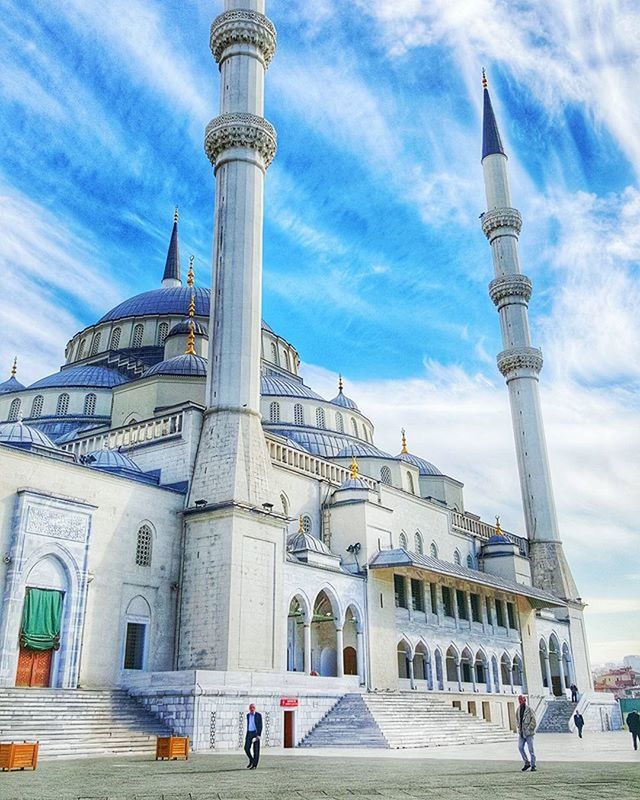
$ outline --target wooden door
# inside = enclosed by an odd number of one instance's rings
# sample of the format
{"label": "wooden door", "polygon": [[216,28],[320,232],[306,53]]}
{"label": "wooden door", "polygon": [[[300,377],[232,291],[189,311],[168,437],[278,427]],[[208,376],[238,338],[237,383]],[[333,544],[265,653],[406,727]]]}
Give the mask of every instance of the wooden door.
{"label": "wooden door", "polygon": [[35,651],[20,647],[16,677],[16,687],[49,687],[50,683],[51,668],[53,657],[53,650],[41,651]]}
{"label": "wooden door", "polygon": [[348,646],[344,648],[343,656],[344,674],[347,675],[357,675],[357,654],[355,648]]}
{"label": "wooden door", "polygon": [[295,747],[294,734],[294,711],[284,711],[284,748],[291,748]]}

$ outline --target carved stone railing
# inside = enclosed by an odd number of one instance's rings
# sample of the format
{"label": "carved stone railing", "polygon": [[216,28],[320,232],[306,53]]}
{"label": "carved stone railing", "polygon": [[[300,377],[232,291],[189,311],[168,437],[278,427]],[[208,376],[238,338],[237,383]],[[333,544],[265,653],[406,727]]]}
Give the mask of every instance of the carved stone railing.
{"label": "carved stone railing", "polygon": [[[280,466],[324,480],[336,485],[340,485],[350,477],[350,469],[297,449],[267,435],[267,443],[269,454],[274,465]],[[376,489],[378,481],[363,475],[358,476],[372,489]]]}
{"label": "carved stone railing", "polygon": [[[482,539],[487,540],[498,533],[497,528],[493,525],[468,516],[459,512],[452,511],[452,529],[476,536]],[[527,557],[528,553],[528,540],[524,538],[501,529],[500,533],[507,539],[518,547],[521,554]]]}
{"label": "carved stone railing", "polygon": [[79,456],[104,448],[113,450],[122,447],[132,447],[180,434],[183,426],[184,412],[181,411],[173,414],[134,423],[107,431],[102,433],[79,435],[77,439],[71,442],[60,444],[61,449]]}

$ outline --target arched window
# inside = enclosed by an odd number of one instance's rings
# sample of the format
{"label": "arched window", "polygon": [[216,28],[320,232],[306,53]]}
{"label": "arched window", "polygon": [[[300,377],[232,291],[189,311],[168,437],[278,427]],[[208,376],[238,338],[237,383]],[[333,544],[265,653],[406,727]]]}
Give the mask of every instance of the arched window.
{"label": "arched window", "polygon": [[418,530],[414,535],[414,540],[415,552],[420,555],[423,555],[424,551],[423,538]]}
{"label": "arched window", "polygon": [[284,353],[285,367],[287,371],[291,371],[291,367],[290,358],[288,351],[285,350]]}
{"label": "arched window", "polygon": [[91,348],[90,355],[94,355],[98,353],[100,346],[101,337],[101,333],[96,333],[93,338]]}
{"label": "arched window", "polygon": [[41,395],[37,395],[33,400],[32,404],[31,413],[31,418],[37,418],[41,416],[43,409],[44,397]]}
{"label": "arched window", "polygon": [[461,557],[460,552],[456,549],[454,553],[453,559],[455,564],[459,566],[461,565]]}
{"label": "arched window", "polygon": [[353,418],[351,418],[351,424],[353,436],[354,435],[357,439],[358,435],[358,428],[356,420]]}
{"label": "arched window", "polygon": [[368,431],[367,431],[366,427],[363,426],[363,434],[365,441],[369,441]]}
{"label": "arched window", "polygon": [[19,416],[21,405],[21,401],[18,397],[11,401],[8,418],[8,421],[12,422],[17,420]]}
{"label": "arched window", "polygon": [[392,481],[391,471],[389,467],[385,465],[381,468],[380,473],[380,478],[382,483],[389,485],[391,485]]}
{"label": "arched window", "polygon": [[306,514],[302,516],[302,528],[304,533],[311,534],[313,526],[311,517]]}
{"label": "arched window", "polygon": [[323,408],[316,408],[316,426],[323,429],[326,427],[325,422],[325,413]]}
{"label": "arched window", "polygon": [[157,331],[157,345],[159,346],[163,345],[167,337],[169,328],[168,323],[164,322],[159,324]]}
{"label": "arched window", "polygon": [[408,547],[408,543],[406,534],[403,530],[399,536],[399,544],[400,548],[407,549]]}
{"label": "arched window", "polygon": [[280,407],[279,403],[274,401],[270,403],[269,412],[270,422],[275,423],[280,422]]}
{"label": "arched window", "polygon": [[152,551],[152,540],[153,536],[152,531],[149,525],[144,524],[138,529],[137,539],[135,561],[136,565],[146,567],[151,567]]}
{"label": "arched window", "polygon": [[280,498],[282,509],[283,515],[288,517],[289,513],[289,503],[285,494],[281,492]]}
{"label": "arched window", "polygon": [[344,433],[344,422],[342,414],[338,411],[336,414],[336,430],[341,433]]}
{"label": "arched window", "polygon": [[415,494],[415,488],[414,484],[413,475],[409,472],[407,470],[407,473],[408,491],[413,494]]}
{"label": "arched window", "polygon": [[433,558],[438,558],[438,548],[435,542],[432,542],[430,546],[430,556]]}
{"label": "arched window", "polygon": [[80,359],[83,357],[86,345],[86,339],[83,339],[80,343],[78,351],[77,358]]}
{"label": "arched window", "polygon": [[299,425],[304,425],[304,419],[303,406],[298,403],[294,405],[294,424]]}
{"label": "arched window", "polygon": [[141,323],[134,326],[132,342],[132,347],[137,348],[141,347],[143,340],[144,327]]}
{"label": "arched window", "polygon": [[65,415],[68,413],[69,403],[69,394],[63,393],[58,396],[56,410],[56,415]]}
{"label": "arched window", "polygon": [[271,345],[271,354],[272,362],[276,364],[277,365],[279,365],[278,349],[276,343],[272,342]]}
{"label": "arched window", "polygon": [[476,568],[475,567],[474,559],[472,555],[468,554],[466,561],[467,568],[472,569]]}
{"label": "arched window", "polygon": [[84,415],[95,415],[97,397],[95,393],[90,393],[85,396],[84,405]]}
{"label": "arched window", "polygon": [[112,330],[110,341],[110,349],[114,350],[118,349],[120,341],[121,333],[121,327],[117,327]]}

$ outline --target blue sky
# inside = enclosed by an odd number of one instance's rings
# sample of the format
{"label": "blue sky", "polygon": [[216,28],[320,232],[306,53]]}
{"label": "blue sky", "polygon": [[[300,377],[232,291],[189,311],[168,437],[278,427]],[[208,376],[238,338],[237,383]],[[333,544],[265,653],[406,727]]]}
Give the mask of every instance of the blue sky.
{"label": "blue sky", "polygon": [[[264,316],[275,329],[298,346],[311,385],[332,397],[338,370],[346,376],[350,393],[376,424],[380,446],[396,451],[400,426],[409,430],[411,447],[466,483],[466,506],[489,519],[501,512],[505,526],[519,532],[523,527],[505,386],[494,364],[500,345],[498,319],[486,291],[493,266],[478,221],[484,200],[480,162],[481,67],[486,66],[501,131],[510,156],[512,194],[525,219],[521,245],[523,269],[534,281],[531,320],[534,340],[545,352],[542,393],[561,527],[577,582],[590,604],[587,616],[595,661],[640,651],[638,535],[640,323],[638,318],[640,235],[640,104],[634,79],[640,67],[640,11],[632,0],[542,0],[505,3],[498,0],[352,0],[271,0],[268,11],[279,31],[279,50],[267,74],[266,114],[278,130],[279,152],[268,174],[266,194]],[[204,124],[218,112],[218,72],[208,49],[208,28],[222,3],[72,0],[64,3],[2,0],[0,69],[0,189],[3,275],[1,364],[18,352],[23,383],[57,369],[67,338],[123,298],[159,283],[175,205],[179,206],[183,267],[190,252],[196,254],[197,283],[208,284],[214,180],[202,146]]]}

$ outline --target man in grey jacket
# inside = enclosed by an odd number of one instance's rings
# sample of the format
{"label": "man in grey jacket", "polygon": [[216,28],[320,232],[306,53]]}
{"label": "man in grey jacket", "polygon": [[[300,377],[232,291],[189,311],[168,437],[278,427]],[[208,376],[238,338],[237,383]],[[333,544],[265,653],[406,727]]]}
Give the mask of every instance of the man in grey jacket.
{"label": "man in grey jacket", "polygon": [[[519,732],[518,748],[524,763],[522,771],[536,771],[536,759],[534,751],[534,738],[536,727],[536,718],[534,712],[527,706],[525,697],[521,694],[518,699],[519,701],[519,708],[517,714],[518,734]],[[528,750],[528,758],[525,752],[525,745]]]}

